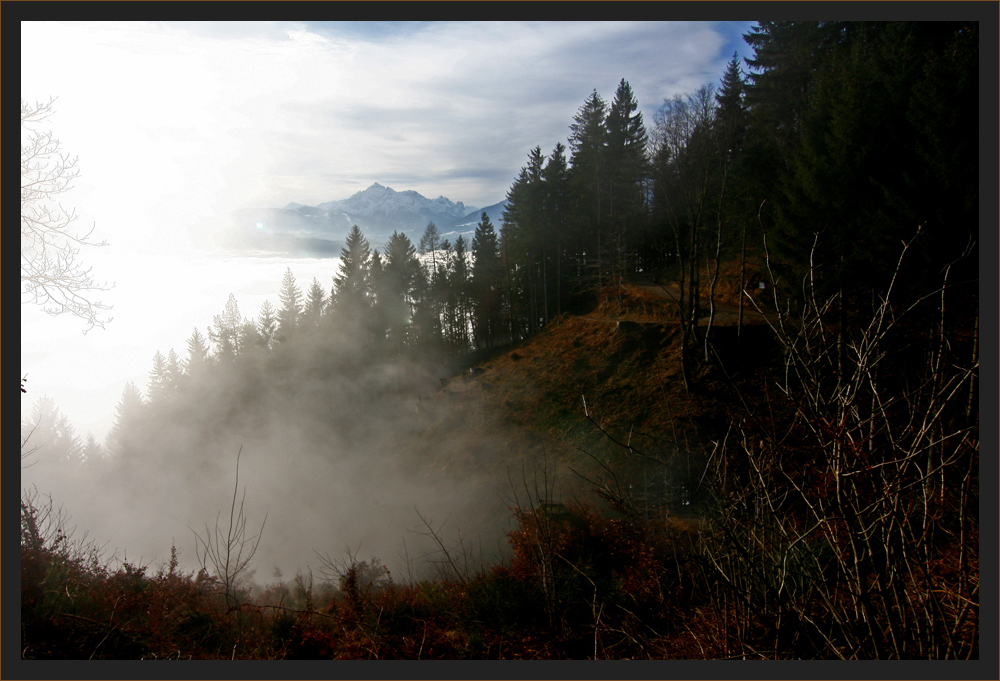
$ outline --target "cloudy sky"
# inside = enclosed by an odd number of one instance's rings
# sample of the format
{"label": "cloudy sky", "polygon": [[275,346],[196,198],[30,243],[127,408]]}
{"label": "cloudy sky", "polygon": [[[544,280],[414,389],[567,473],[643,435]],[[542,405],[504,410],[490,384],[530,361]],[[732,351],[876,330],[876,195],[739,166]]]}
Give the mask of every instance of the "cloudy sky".
{"label": "cloudy sky", "polygon": [[[81,254],[98,280],[116,284],[101,297],[115,306],[113,323],[84,337],[79,320],[46,317],[31,305],[22,305],[22,368],[35,395],[49,394],[80,428],[101,430],[126,380],[144,384],[155,350],[184,352],[184,341],[196,324],[203,331],[234,291],[245,314],[253,316],[269,292],[273,302],[286,262],[268,260],[266,274],[244,275],[237,261],[191,251],[190,233],[210,229],[218,217],[242,207],[311,204],[346,198],[374,182],[481,207],[501,201],[534,145],[548,153],[557,142],[566,142],[572,117],[595,88],[609,102],[622,77],[630,82],[648,125],[662,100],[718,81],[733,53],[751,54],[742,38],[751,22],[526,23],[390,22],[147,22],[22,22],[21,99],[46,101],[55,96],[54,115],[44,124],[79,161],[80,178],[63,198],[109,247]],[[335,263],[300,260],[296,276],[304,287],[317,275],[328,289]],[[106,386],[98,396],[79,387]]]}
{"label": "cloudy sky", "polygon": [[164,214],[183,220],[190,210],[224,212],[245,204],[317,203],[344,198],[376,181],[399,190],[414,189],[431,198],[441,195],[479,207],[500,201],[535,144],[546,152],[567,137],[572,117],[594,88],[609,101],[622,77],[630,82],[648,123],[663,99],[718,80],[733,51],[750,54],[741,36],[751,23],[610,23],[432,22],[364,24],[352,22],[289,23],[42,23],[22,24],[22,98],[59,98],[52,124],[67,149],[80,156],[83,173],[79,188],[96,193],[104,214],[91,216],[117,238],[122,214],[158,230]]}

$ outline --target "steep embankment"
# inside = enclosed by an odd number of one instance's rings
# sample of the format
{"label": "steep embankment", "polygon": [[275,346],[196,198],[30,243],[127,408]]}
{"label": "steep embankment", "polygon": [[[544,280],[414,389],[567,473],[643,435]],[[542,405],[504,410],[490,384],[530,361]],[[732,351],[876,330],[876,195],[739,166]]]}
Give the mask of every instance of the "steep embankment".
{"label": "steep embankment", "polygon": [[[476,465],[494,465],[513,469],[515,479],[542,459],[548,473],[563,477],[563,496],[580,494],[589,487],[576,476],[558,472],[566,467],[590,477],[601,476],[596,456],[623,450],[614,440],[631,445],[635,450],[659,457],[678,446],[695,447],[721,436],[731,419],[741,412],[741,394],[752,389],[771,353],[769,330],[760,314],[745,314],[738,341],[735,314],[717,320],[711,338],[724,366],[707,365],[696,371],[697,390],[687,393],[680,371],[681,329],[668,289],[634,283],[603,293],[593,311],[579,316],[564,314],[551,321],[538,335],[445,382],[431,400],[460,407],[451,417],[465,419],[471,434],[496,431],[500,423],[506,430],[503,461],[476,461]],[[470,444],[466,461],[471,463],[481,445]]]}

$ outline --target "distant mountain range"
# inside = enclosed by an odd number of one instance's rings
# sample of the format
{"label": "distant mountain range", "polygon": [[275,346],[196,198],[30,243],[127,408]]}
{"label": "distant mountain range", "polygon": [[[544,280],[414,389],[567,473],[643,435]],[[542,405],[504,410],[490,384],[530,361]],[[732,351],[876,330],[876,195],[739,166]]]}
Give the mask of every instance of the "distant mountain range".
{"label": "distant mountain range", "polygon": [[453,241],[462,233],[469,240],[484,211],[499,231],[506,200],[481,209],[454,202],[443,196],[431,200],[412,190],[398,192],[377,182],[346,199],[331,201],[314,206],[292,203],[282,208],[244,209],[235,213],[226,240],[230,245],[259,250],[290,252],[321,257],[339,254],[343,241],[353,225],[357,224],[373,247],[381,247],[395,230],[404,233],[416,244],[429,222],[433,221],[442,236]]}

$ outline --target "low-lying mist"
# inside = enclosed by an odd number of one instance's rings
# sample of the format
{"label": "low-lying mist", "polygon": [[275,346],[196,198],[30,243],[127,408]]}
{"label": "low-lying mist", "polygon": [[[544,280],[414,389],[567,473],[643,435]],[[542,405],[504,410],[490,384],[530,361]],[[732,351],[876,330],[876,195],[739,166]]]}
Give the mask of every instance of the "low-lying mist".
{"label": "low-lying mist", "polygon": [[471,570],[504,554],[510,520],[509,433],[478,406],[434,397],[449,363],[410,351],[393,354],[375,351],[356,328],[330,323],[300,332],[268,350],[250,349],[186,375],[173,392],[164,394],[118,419],[117,450],[104,459],[79,463],[47,459],[44,447],[32,455],[22,471],[22,487],[35,488],[68,512],[79,539],[85,535],[104,546],[106,556],[154,567],[166,564],[175,545],[181,570],[196,571],[202,567],[196,537],[226,537],[232,516],[245,518],[247,539],[260,534],[259,547],[249,567],[258,585],[284,580],[320,567],[322,555],[335,561],[351,555],[362,561],[377,557],[399,581],[431,577],[455,568]]}

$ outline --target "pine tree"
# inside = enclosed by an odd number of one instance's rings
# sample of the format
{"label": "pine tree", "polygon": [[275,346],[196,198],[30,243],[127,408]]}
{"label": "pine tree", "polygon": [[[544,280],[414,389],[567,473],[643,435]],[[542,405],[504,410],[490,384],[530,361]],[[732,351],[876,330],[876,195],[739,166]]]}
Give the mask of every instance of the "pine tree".
{"label": "pine tree", "polygon": [[210,363],[209,354],[209,347],[206,340],[196,327],[187,342],[188,353],[188,357],[185,363],[185,369],[189,376],[194,376],[198,374]]}
{"label": "pine tree", "polygon": [[171,348],[168,354],[166,362],[165,373],[165,380],[166,394],[168,398],[173,398],[179,390],[183,374],[183,370],[177,353]]}
{"label": "pine tree", "polygon": [[648,137],[641,113],[629,83],[623,79],[619,85],[606,118],[608,171],[611,186],[609,193],[608,211],[611,218],[615,220],[615,215],[628,217],[644,209],[645,198],[643,188],[648,165],[646,153]]}
{"label": "pine tree", "polygon": [[40,461],[47,466],[51,465],[55,466],[79,462],[82,449],[82,444],[67,416],[60,411],[53,400],[47,396],[42,396],[32,406],[30,421],[21,423],[22,452],[33,452],[33,463]]}
{"label": "pine tree", "polygon": [[[947,78],[927,80],[928,71],[956,60],[958,52],[952,40],[962,24],[925,24],[917,22],[855,22],[832,35],[830,27],[816,36],[835,43],[815,48],[824,55],[814,70],[810,95],[800,115],[801,129],[797,144],[783,153],[782,194],[775,200],[776,226],[780,231],[781,255],[802,264],[790,276],[802,277],[809,261],[818,268],[817,292],[824,296],[837,294],[847,316],[853,301],[864,305],[885,286],[893,271],[899,243],[912,239],[919,224],[925,234],[910,255],[907,266],[925,270],[897,280],[897,296],[905,285],[923,293],[923,278],[959,256],[970,239],[978,239],[972,207],[978,181],[973,174],[976,120],[972,81],[977,68],[974,49],[965,55],[965,69],[947,70]],[[936,99],[925,87],[930,82],[947,89],[949,97]],[[913,128],[916,110],[921,112],[922,125]],[[819,233],[819,248],[811,253],[815,233]],[[945,196],[947,205],[930,208]],[[933,146],[938,148],[931,154],[921,153]],[[943,146],[938,141],[944,136],[950,141]],[[964,80],[964,88],[954,86]]]}
{"label": "pine tree", "polygon": [[437,265],[436,252],[440,245],[441,239],[439,231],[435,223],[431,220],[428,224],[419,242],[419,253],[422,255],[431,254],[432,265],[430,274],[432,278],[437,269]]}
{"label": "pine tree", "polygon": [[442,239],[435,223],[429,222],[419,243],[419,251],[423,256],[429,253],[431,257],[429,267],[422,267],[426,272],[423,276],[426,280],[426,288],[415,309],[414,319],[427,346],[439,345],[444,337],[445,333],[442,327],[442,319],[449,294],[448,290],[448,273],[445,266],[449,259],[451,244],[447,239]]}
{"label": "pine tree", "polygon": [[147,387],[147,392],[150,402],[159,402],[166,398],[167,388],[167,365],[166,360],[160,351],[156,351],[153,360],[153,365]]}
{"label": "pine tree", "polygon": [[389,318],[387,310],[387,304],[388,296],[386,292],[386,287],[383,261],[379,252],[375,250],[371,253],[370,276],[370,286],[371,302],[369,310],[365,317],[372,338],[374,351],[379,354],[383,349],[387,338]]}
{"label": "pine tree", "polygon": [[740,148],[747,124],[747,112],[745,102],[746,87],[740,67],[738,55],[734,53],[733,58],[729,63],[721,81],[720,88],[716,95],[717,108],[716,115],[716,122],[721,135],[721,139],[726,155],[730,161],[734,160]]}
{"label": "pine tree", "polygon": [[216,356],[225,361],[233,360],[240,351],[240,336],[242,325],[242,317],[239,311],[235,295],[231,293],[222,314],[213,316],[214,327],[209,327],[208,332],[210,341],[216,345]]}
{"label": "pine tree", "polygon": [[507,206],[503,214],[503,226],[501,234],[502,249],[511,284],[508,293],[511,331],[519,338],[522,327],[529,334],[535,332],[548,318],[547,256],[549,232],[546,224],[544,206],[546,193],[542,176],[544,159],[539,146],[529,152],[527,165],[523,167],[507,195]]}
{"label": "pine tree", "polygon": [[139,434],[137,430],[145,410],[145,403],[139,391],[132,382],[126,384],[121,399],[116,408],[116,416],[115,421],[107,437],[106,446],[110,453],[118,456],[136,451],[139,443]]}
{"label": "pine tree", "polygon": [[[752,168],[748,166],[743,151],[747,130],[747,112],[745,100],[746,87],[738,56],[735,52],[723,76],[716,96],[715,129],[717,144],[720,150],[724,179],[719,200],[719,219],[725,221],[728,227],[727,239],[734,242],[738,237],[740,244],[740,288],[747,286],[746,277],[747,249],[753,221],[751,215],[750,191]],[[741,338],[745,301],[741,295],[737,332],[737,338]]]}
{"label": "pine tree", "polygon": [[274,342],[277,331],[278,320],[273,307],[268,300],[265,300],[261,307],[257,322],[258,340],[261,348],[265,349],[269,349]]}
{"label": "pine tree", "polygon": [[92,465],[99,462],[104,459],[105,454],[102,446],[92,432],[88,432],[81,451],[81,458],[85,464]]}
{"label": "pine tree", "polygon": [[394,231],[384,248],[385,260],[381,275],[382,283],[383,311],[386,316],[387,327],[390,344],[397,350],[413,341],[413,333],[411,327],[415,296],[421,288],[422,271],[413,244],[405,234]]}
{"label": "pine tree", "polygon": [[238,346],[242,354],[261,348],[262,342],[258,330],[257,321],[250,317],[246,317],[243,321],[238,333]]}
{"label": "pine tree", "polygon": [[303,314],[304,320],[314,328],[318,327],[320,319],[326,306],[325,291],[315,276],[313,282],[307,294]]}
{"label": "pine tree", "polygon": [[364,318],[372,305],[372,253],[368,242],[364,237],[359,227],[355,224],[348,235],[341,252],[339,270],[338,274],[334,276],[334,286],[331,297],[333,309],[349,318]]}
{"label": "pine tree", "polygon": [[302,312],[301,303],[302,295],[294,276],[289,266],[284,275],[279,293],[279,300],[281,308],[278,314],[278,322],[277,341],[286,341],[298,324]]}
{"label": "pine tree", "polygon": [[561,314],[565,297],[567,292],[564,283],[565,273],[563,267],[564,255],[567,247],[575,242],[574,235],[570,234],[570,222],[571,196],[569,170],[565,154],[566,148],[561,143],[557,143],[542,173],[544,184],[543,212],[548,238],[554,249],[555,257],[555,315]]}
{"label": "pine tree", "polygon": [[53,450],[58,453],[58,460],[66,463],[77,464],[80,462],[82,453],[83,445],[80,439],[76,434],[75,429],[69,421],[68,416],[60,413],[55,425],[55,434]]}
{"label": "pine tree", "polygon": [[451,258],[448,276],[449,309],[451,337],[452,345],[459,354],[469,351],[469,276],[468,255],[466,241],[460,234],[455,243],[454,251]]}
{"label": "pine tree", "polygon": [[495,230],[487,213],[483,212],[476,228],[472,243],[472,251],[473,263],[471,275],[471,286],[473,313],[473,334],[478,349],[491,347],[499,342],[502,328],[501,269],[499,243]]}
{"label": "pine tree", "polygon": [[607,254],[607,272],[618,281],[635,267],[633,256],[636,236],[643,228],[647,219],[646,208],[646,183],[649,166],[646,153],[648,138],[642,116],[630,85],[623,78],[617,89],[606,120],[607,136],[607,161],[609,186],[607,207],[610,227]]}
{"label": "pine tree", "polygon": [[607,105],[595,90],[576,114],[569,139],[571,154],[571,177],[577,205],[577,220],[582,228],[582,236],[585,243],[579,251],[591,254],[594,260],[598,286],[603,285],[601,255],[603,246],[602,239],[605,226],[607,207],[606,187],[607,183],[607,131],[605,124]]}

